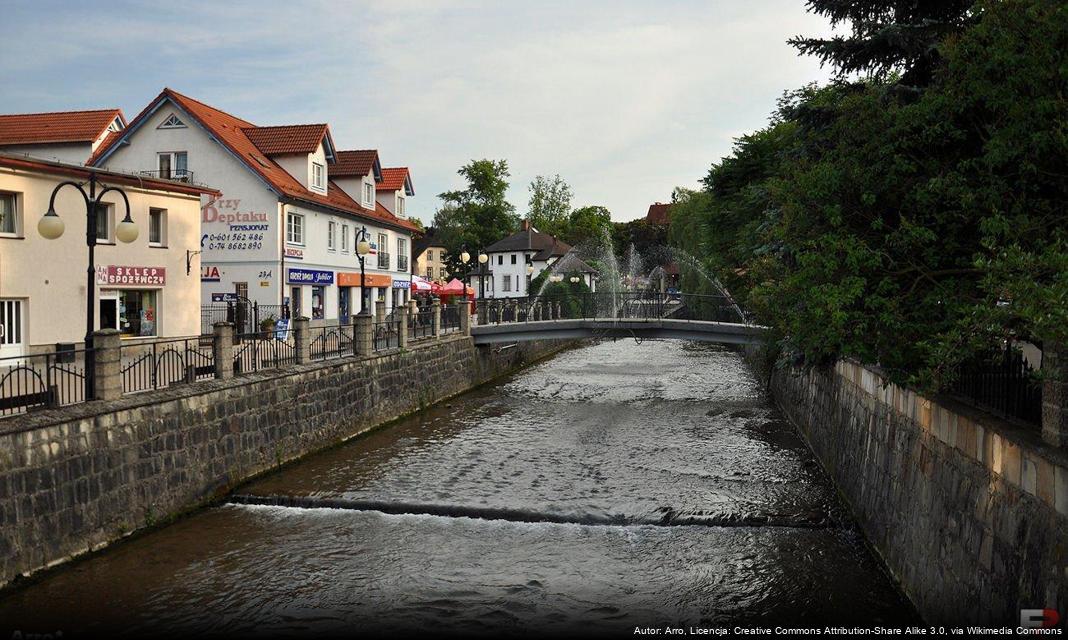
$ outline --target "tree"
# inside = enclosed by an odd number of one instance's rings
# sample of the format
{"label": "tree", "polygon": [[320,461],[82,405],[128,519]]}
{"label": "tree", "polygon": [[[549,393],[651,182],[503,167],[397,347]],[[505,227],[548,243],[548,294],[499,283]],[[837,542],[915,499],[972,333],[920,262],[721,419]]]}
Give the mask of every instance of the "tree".
{"label": "tree", "polygon": [[549,179],[539,175],[531,183],[529,187],[530,195],[528,217],[532,225],[541,232],[560,237],[564,237],[568,231],[569,217],[571,209],[572,192],[570,186],[558,174]]}
{"label": "tree", "polygon": [[884,80],[893,72],[902,73],[902,83],[911,86],[927,86],[941,57],[940,46],[952,34],[959,33],[974,20],[972,8],[976,0],[807,0],[809,10],[828,18],[834,26],[849,21],[853,32],[848,36],[835,36],[831,39],[796,37],[788,41],[803,53],[817,56],[822,62],[832,64],[840,74],[865,73]]}
{"label": "tree", "polygon": [[479,250],[516,231],[519,223],[519,218],[515,213],[514,206],[506,200],[509,172],[506,160],[474,160],[457,171],[468,182],[465,189],[446,192],[438,196],[444,202],[435,214],[433,225],[441,242],[447,249],[447,265],[451,273],[462,273],[473,265],[462,265],[458,259],[464,246],[472,256]]}
{"label": "tree", "polygon": [[564,241],[574,246],[591,239],[599,239],[606,231],[610,233],[612,229],[611,214],[607,208],[597,205],[592,205],[575,209],[569,214],[567,227],[562,236]]}

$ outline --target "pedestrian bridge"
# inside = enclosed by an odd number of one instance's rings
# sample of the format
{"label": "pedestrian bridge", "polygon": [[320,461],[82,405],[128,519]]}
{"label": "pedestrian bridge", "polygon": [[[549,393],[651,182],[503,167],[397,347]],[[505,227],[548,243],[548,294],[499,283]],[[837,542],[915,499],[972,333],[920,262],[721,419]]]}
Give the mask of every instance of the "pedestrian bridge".
{"label": "pedestrian bridge", "polygon": [[485,345],[549,339],[602,338],[675,339],[744,345],[763,342],[767,328],[753,323],[744,311],[727,297],[686,295],[670,297],[658,293],[622,294],[613,295],[598,293],[552,299],[536,298],[520,298],[480,300],[477,306],[476,321],[472,323],[471,334],[476,345]]}

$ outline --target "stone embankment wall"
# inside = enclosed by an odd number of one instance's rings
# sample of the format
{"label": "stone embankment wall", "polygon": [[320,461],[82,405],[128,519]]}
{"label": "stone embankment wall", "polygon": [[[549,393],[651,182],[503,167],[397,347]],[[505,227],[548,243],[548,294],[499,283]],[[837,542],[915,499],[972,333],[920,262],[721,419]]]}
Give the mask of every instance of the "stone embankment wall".
{"label": "stone embankment wall", "polygon": [[931,623],[984,623],[1015,628],[1020,623],[1020,609],[1055,609],[1064,621],[1068,611],[1068,453],[1044,443],[1038,434],[948,400],[927,398],[908,389],[885,383],[878,373],[852,362],[841,362],[832,371],[775,371],[769,379],[772,394],[785,414],[799,427],[815,454],[836,483],[865,534],[926,620]]}
{"label": "stone embankment wall", "polygon": [[470,389],[568,346],[569,342],[529,342],[502,349],[474,346],[469,336],[457,335],[413,344],[411,348],[362,359],[335,360],[297,366],[229,379],[204,382],[32,414],[0,423],[0,584],[113,542],[127,534],[177,516],[222,495],[237,484],[291,460],[335,444],[438,401]]}

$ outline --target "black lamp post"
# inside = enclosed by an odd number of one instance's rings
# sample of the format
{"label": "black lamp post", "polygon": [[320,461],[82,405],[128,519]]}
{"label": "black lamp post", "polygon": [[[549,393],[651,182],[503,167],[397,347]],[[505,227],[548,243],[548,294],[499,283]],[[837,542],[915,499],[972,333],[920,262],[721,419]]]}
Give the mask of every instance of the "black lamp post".
{"label": "black lamp post", "polygon": [[480,250],[478,256],[480,276],[480,299],[485,299],[485,286],[486,264],[488,260],[488,256],[485,252]]}
{"label": "black lamp post", "polygon": [[370,252],[369,234],[364,226],[359,232],[356,250],[360,266],[360,270],[361,280],[360,284],[361,294],[361,308],[360,315],[362,315],[370,313],[366,299],[365,272],[365,258]]}
{"label": "black lamp post", "polygon": [[464,290],[463,297],[466,298],[466,289],[469,285],[470,271],[468,264],[470,260],[470,254],[467,250],[465,243],[461,247],[460,260],[464,267],[464,280],[463,278]]}
{"label": "black lamp post", "polygon": [[126,193],[121,188],[105,186],[98,195],[96,172],[89,172],[88,193],[79,182],[69,181],[62,182],[55,187],[51,195],[48,210],[38,223],[38,231],[42,237],[50,240],[59,238],[65,230],[65,225],[56,212],[54,206],[57,194],[64,186],[72,186],[82,195],[86,206],[86,242],[88,249],[88,265],[86,275],[86,294],[87,306],[85,344],[85,399],[94,398],[95,368],[95,359],[93,334],[95,325],[95,247],[97,243],[97,215],[104,195],[111,192],[118,193],[124,201],[126,212],[124,219],[116,226],[115,235],[121,242],[130,243],[136,240],[139,233],[136,224],[131,220],[129,200]]}

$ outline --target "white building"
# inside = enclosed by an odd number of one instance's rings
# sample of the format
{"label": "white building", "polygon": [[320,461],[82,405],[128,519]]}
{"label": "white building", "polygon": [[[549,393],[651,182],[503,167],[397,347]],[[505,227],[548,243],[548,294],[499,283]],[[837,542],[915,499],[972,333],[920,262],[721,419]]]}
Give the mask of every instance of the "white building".
{"label": "white building", "polygon": [[[573,253],[571,246],[548,234],[539,232],[524,219],[521,230],[492,244],[483,251],[489,258],[484,266],[474,263],[472,267],[471,284],[478,296],[503,298],[524,297],[538,292],[530,292],[530,283],[545,270],[553,268],[559,262],[556,271],[563,275],[579,273],[589,288],[595,291],[596,271]],[[484,290],[481,280],[485,277]]]}
{"label": "white building", "polygon": [[121,109],[109,109],[23,114],[0,114],[0,152],[28,155],[43,159],[76,164],[84,164],[96,150],[100,148],[110,135],[125,128],[126,121]]}
{"label": "white building", "polygon": [[202,200],[200,259],[203,304],[243,298],[281,314],[286,310],[318,320],[345,319],[361,310],[360,271],[356,251],[357,235],[366,231],[373,249],[365,264],[368,297],[393,307],[410,296],[409,256],[415,225],[378,202],[376,184],[382,177],[376,151],[336,151],[327,124],[261,127],[166,88],[128,126],[101,146],[89,162],[95,166],[116,167],[193,182],[209,182],[220,189],[221,196]]}
{"label": "white building", "polygon": [[98,181],[97,194],[107,186],[122,188],[129,200],[131,218],[138,228],[138,237],[131,244],[116,240],[116,226],[126,215],[125,203],[116,191],[104,194],[98,220],[95,253],[96,278],[93,287],[95,329],[118,329],[125,340],[198,335],[200,328],[200,284],[197,269],[186,270],[187,252],[199,247],[201,196],[218,196],[216,191],[187,184],[89,169],[81,165],[45,161],[21,155],[0,153],[0,357],[15,357],[54,350],[57,343],[82,343],[86,330],[88,249],[86,243],[86,201],[76,188],[67,184],[56,193],[54,207],[65,229],[57,239],[46,239],[38,233],[38,222],[49,208],[52,193],[62,181],[84,184],[94,172]]}

